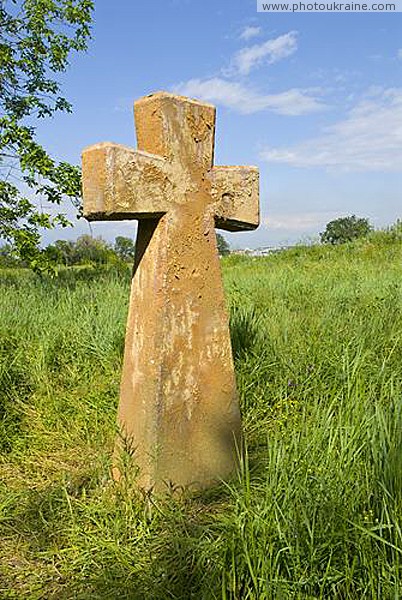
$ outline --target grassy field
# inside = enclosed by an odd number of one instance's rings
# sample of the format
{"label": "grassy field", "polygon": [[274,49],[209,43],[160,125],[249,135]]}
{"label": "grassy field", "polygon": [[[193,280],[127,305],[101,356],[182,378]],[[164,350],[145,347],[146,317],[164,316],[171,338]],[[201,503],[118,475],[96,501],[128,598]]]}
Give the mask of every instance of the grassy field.
{"label": "grassy field", "polygon": [[143,497],[129,477],[122,484],[114,484],[109,477],[129,286],[129,272],[82,270],[62,272],[57,280],[40,280],[26,272],[2,272],[0,285],[0,598],[9,599],[262,599],[402,599],[402,238],[395,234],[376,233],[367,241],[336,247],[297,248],[266,258],[229,257],[223,264],[247,448],[240,476],[203,494],[159,499]]}

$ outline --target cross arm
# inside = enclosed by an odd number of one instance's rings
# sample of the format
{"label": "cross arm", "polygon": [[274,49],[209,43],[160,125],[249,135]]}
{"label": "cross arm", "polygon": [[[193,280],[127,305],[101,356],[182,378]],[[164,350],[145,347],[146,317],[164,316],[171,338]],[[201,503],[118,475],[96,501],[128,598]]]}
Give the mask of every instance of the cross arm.
{"label": "cross arm", "polygon": [[217,166],[212,168],[210,173],[211,185],[211,192],[215,205],[215,224],[217,228],[232,231],[251,230],[257,228],[259,224],[259,172],[257,167],[247,166]]}
{"label": "cross arm", "polygon": [[84,216],[89,220],[110,220],[133,219],[156,217],[167,211],[167,199],[171,194],[171,183],[169,178],[167,164],[163,158],[146,152],[139,151],[117,144],[107,142],[90,146],[83,151],[82,158],[82,170],[84,210]]}

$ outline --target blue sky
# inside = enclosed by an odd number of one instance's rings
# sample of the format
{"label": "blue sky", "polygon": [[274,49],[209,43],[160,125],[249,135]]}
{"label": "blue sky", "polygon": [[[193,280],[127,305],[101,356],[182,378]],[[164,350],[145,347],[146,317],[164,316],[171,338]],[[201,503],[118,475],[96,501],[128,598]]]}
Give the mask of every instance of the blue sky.
{"label": "blue sky", "polygon": [[[78,164],[83,147],[99,141],[111,141],[135,146],[132,104],[134,99],[157,90],[173,91],[211,102],[218,107],[215,164],[253,164],[259,166],[261,179],[261,225],[256,232],[225,234],[232,247],[255,247],[294,242],[316,236],[329,220],[349,214],[368,217],[376,227],[392,224],[402,213],[402,13],[375,14],[257,13],[255,0],[159,0],[152,2],[95,0],[93,36],[88,53],[74,57],[62,83],[65,95],[73,104],[73,114],[58,116],[38,129],[40,139],[55,157]],[[93,223],[93,233],[112,241],[116,235],[134,235],[134,223]],[[53,232],[44,239],[71,238],[89,230],[86,222],[80,221],[74,229]]]}

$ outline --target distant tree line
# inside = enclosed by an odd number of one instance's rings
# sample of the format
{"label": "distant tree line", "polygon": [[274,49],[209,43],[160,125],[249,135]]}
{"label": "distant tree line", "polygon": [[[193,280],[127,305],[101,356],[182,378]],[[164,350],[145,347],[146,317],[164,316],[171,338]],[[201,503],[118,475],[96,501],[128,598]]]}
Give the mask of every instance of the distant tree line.
{"label": "distant tree line", "polygon": [[[99,237],[95,237],[87,234],[79,236],[76,241],[68,240],[58,240],[42,249],[44,263],[59,266],[71,266],[87,264],[99,265],[123,262],[130,263],[134,262],[135,248],[135,242],[130,238],[122,236],[116,237],[114,243],[110,243]],[[359,218],[354,215],[335,219],[327,224],[325,230],[319,234],[321,243],[335,245],[349,242],[355,239],[368,236],[374,229],[367,218]],[[20,253],[15,251],[14,247],[7,243],[0,247],[0,267],[32,267],[32,261],[24,262]],[[230,245],[221,233],[216,233],[219,256],[230,254]],[[400,230],[400,222],[397,222],[398,227]]]}
{"label": "distant tree line", "polygon": [[[119,261],[132,262],[134,258],[135,246],[134,241],[130,238],[118,236],[113,244],[109,243],[100,237],[94,237],[86,234],[79,237],[75,240],[58,240],[44,248],[42,251],[48,263],[60,266],[71,266],[87,264],[91,264],[98,265],[110,263],[115,263]],[[10,245],[6,244],[0,247],[0,266],[5,267],[20,267],[27,266],[13,251],[13,249]]]}
{"label": "distant tree line", "polygon": [[[47,263],[59,266],[71,266],[89,264],[98,265],[122,262],[132,263],[134,261],[135,249],[135,242],[130,238],[122,236],[116,237],[114,243],[110,243],[99,237],[93,237],[85,233],[75,240],[58,240],[44,248],[42,251]],[[7,268],[31,266],[25,263],[9,244],[4,244],[0,249],[0,267]],[[220,255],[228,254],[230,251],[228,243],[221,234],[217,234],[217,239],[218,251]]]}

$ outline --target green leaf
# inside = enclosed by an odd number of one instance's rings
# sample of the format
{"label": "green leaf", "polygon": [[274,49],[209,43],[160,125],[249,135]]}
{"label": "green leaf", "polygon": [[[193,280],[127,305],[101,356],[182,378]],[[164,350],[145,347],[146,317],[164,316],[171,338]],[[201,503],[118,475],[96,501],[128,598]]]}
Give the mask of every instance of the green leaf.
{"label": "green leaf", "polygon": [[[69,102],[61,95],[56,74],[66,70],[72,53],[86,50],[90,34],[91,19],[94,6],[92,0],[16,0],[11,2],[2,2],[0,8],[0,28],[2,32],[0,49],[0,237],[11,245],[14,251],[35,270],[48,269],[50,263],[39,248],[41,228],[64,227],[70,223],[61,212],[55,216],[39,209],[34,198],[39,196],[47,203],[61,205],[69,200],[80,210],[81,182],[79,168],[64,162],[58,163],[36,139],[35,119],[47,119],[58,111],[71,112],[72,108]],[[10,176],[19,179],[21,184],[10,184]],[[26,189],[27,185],[31,191],[28,200]]]}

